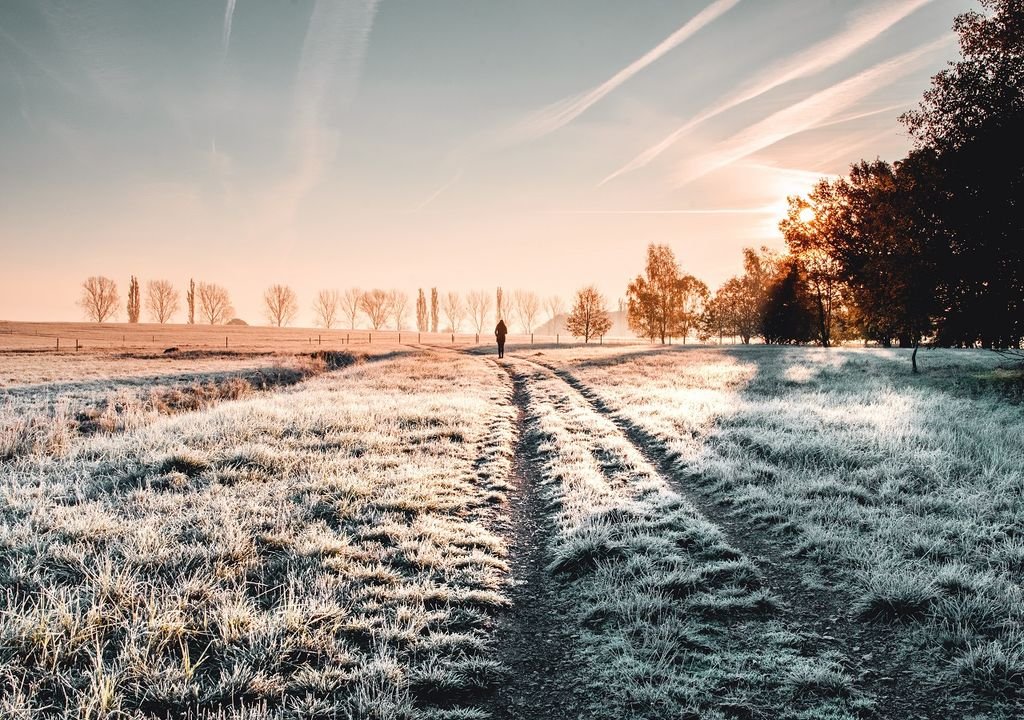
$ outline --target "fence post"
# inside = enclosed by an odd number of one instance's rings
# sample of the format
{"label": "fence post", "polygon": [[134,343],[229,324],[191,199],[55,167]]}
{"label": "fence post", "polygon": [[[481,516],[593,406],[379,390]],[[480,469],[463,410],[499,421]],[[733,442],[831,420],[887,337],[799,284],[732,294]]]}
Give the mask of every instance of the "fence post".
{"label": "fence post", "polygon": [[479,344],[479,333],[477,333],[476,336],[476,343]]}
{"label": "fence post", "polygon": [[560,344],[559,334],[556,333],[556,345]]}
{"label": "fence post", "polygon": [[451,342],[454,346],[454,333],[452,333],[451,338]]}
{"label": "fence post", "polygon": [[599,344],[602,345],[603,345],[603,334],[600,338]]}
{"label": "fence post", "polygon": [[228,337],[226,334],[225,339],[225,348],[229,347],[228,346]]}
{"label": "fence post", "polygon": [[418,333],[418,337],[417,342],[420,343],[421,343],[421,333]]}
{"label": "fence post", "polygon": [[75,347],[76,351],[78,351],[80,346],[79,341],[76,337],[75,343]]}
{"label": "fence post", "polygon": [[397,341],[400,345],[401,341],[401,333],[399,330],[398,335],[398,339]]}
{"label": "fence post", "polygon": [[372,333],[368,333],[368,344],[372,344]]}
{"label": "fence post", "polygon": [[60,349],[60,339],[61,338],[57,337],[56,342],[56,348],[58,352]]}
{"label": "fence post", "polygon": [[321,345],[322,343],[321,339],[321,335],[318,335],[318,345]]}

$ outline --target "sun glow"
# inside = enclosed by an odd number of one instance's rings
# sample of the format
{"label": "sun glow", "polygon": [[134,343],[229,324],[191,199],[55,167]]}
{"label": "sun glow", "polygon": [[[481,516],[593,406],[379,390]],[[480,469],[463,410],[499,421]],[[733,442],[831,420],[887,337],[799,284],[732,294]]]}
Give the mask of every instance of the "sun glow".
{"label": "sun glow", "polygon": [[809,223],[815,219],[815,213],[810,207],[806,207],[801,209],[798,215],[799,220],[803,223]]}

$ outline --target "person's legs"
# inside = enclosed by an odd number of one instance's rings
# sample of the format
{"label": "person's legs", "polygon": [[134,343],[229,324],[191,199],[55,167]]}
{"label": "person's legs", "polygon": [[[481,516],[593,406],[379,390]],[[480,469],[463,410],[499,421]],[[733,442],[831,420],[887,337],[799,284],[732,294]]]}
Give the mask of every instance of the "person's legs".
{"label": "person's legs", "polygon": [[504,352],[504,346],[505,344],[503,339],[498,341],[498,354],[499,358],[503,358]]}

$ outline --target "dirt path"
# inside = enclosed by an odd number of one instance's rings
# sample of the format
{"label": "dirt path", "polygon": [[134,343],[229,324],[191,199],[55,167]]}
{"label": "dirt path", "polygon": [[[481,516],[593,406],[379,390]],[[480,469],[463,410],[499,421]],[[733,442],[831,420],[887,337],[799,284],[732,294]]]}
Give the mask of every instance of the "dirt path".
{"label": "dirt path", "polygon": [[611,420],[642,456],[654,467],[709,520],[717,525],[727,534],[730,543],[750,558],[763,572],[766,587],[783,602],[781,619],[805,638],[807,650],[817,653],[828,651],[838,654],[859,689],[877,701],[872,717],[926,720],[959,716],[955,698],[935,688],[923,687],[917,682],[910,661],[893,640],[893,629],[881,625],[862,622],[851,614],[852,600],[841,588],[810,589],[803,581],[800,563],[787,555],[787,545],[764,527],[734,513],[695,479],[683,475],[659,439],[624,418],[604,402],[585,384],[566,371],[522,357],[516,357],[561,380],[597,412]]}
{"label": "dirt path", "polygon": [[508,674],[485,707],[494,718],[516,720],[557,718],[565,720],[581,717],[584,700],[577,695],[581,684],[575,672],[576,663],[573,657],[574,639],[569,621],[570,603],[560,582],[547,571],[549,540],[554,530],[549,510],[540,492],[540,478],[533,461],[536,450],[526,431],[526,411],[528,396],[525,380],[503,363],[498,364],[512,379],[514,390],[513,401],[517,409],[517,428],[507,514],[494,528],[508,540],[513,581],[508,593],[513,605],[499,621],[495,636],[496,657],[508,670]]}

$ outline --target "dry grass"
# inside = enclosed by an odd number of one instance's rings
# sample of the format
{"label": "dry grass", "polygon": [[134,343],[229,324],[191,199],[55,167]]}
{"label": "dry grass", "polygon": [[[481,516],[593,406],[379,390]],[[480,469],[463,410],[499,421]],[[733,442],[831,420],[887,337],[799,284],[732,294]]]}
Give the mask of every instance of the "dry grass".
{"label": "dry grass", "polygon": [[0,528],[0,688],[5,717],[309,717],[390,718],[471,715],[473,694],[494,681],[499,670],[488,657],[488,631],[493,613],[504,604],[504,545],[483,524],[500,501],[509,458],[494,447],[507,447],[513,430],[506,386],[494,369],[463,359],[438,363],[419,355],[363,365],[311,379],[289,392],[257,396],[75,443],[60,461],[41,455],[21,459],[0,480],[3,505]]}

